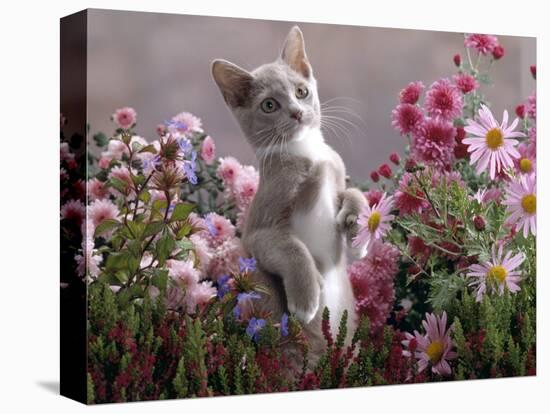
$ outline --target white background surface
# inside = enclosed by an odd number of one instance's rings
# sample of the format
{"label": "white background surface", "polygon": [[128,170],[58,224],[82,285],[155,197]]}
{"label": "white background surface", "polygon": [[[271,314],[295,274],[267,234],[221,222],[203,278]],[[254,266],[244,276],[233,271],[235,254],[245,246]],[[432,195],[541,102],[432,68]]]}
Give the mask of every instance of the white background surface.
{"label": "white background surface", "polygon": [[[74,0],[50,2],[4,1],[0,17],[0,106],[0,169],[2,184],[0,191],[0,281],[0,413],[78,413],[88,410],[107,413],[176,412],[206,413],[210,412],[311,413],[325,412],[384,413],[513,413],[547,413],[549,408],[549,285],[548,225],[549,219],[548,174],[548,117],[542,116],[548,106],[548,84],[543,72],[549,65],[549,27],[542,1],[375,1],[307,1],[303,0],[241,1],[232,0],[218,1],[93,1]],[[538,228],[538,374],[536,378],[490,380],[316,392],[110,405],[88,408],[57,395],[59,378],[58,237],[59,18],[87,7],[110,8],[176,13],[247,17],[392,27],[538,36],[538,181],[539,185]]]}

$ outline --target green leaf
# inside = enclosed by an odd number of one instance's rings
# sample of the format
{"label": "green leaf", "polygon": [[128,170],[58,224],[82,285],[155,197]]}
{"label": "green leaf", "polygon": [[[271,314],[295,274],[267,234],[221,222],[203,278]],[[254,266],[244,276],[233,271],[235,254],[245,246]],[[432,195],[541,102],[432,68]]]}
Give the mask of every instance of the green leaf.
{"label": "green leaf", "polygon": [[121,193],[125,194],[128,186],[128,183],[117,178],[114,177],[109,180],[109,185],[113,187]]}
{"label": "green leaf", "polygon": [[157,241],[156,246],[157,257],[159,262],[159,266],[163,266],[166,260],[174,249],[175,247],[175,242],[173,238],[168,234],[166,234]]}
{"label": "green leaf", "polygon": [[112,271],[123,270],[128,268],[128,260],[130,256],[130,252],[126,250],[125,251],[114,253],[108,256],[106,264],[106,271]]}
{"label": "green leaf", "polygon": [[179,239],[188,236],[192,229],[192,225],[188,223],[186,223],[177,231],[176,238]]}
{"label": "green leaf", "polygon": [[144,232],[143,233],[143,237],[147,237],[152,236],[162,231],[165,225],[163,221],[154,221],[146,225]]}
{"label": "green leaf", "polygon": [[162,199],[158,199],[154,201],[152,206],[153,210],[157,210],[166,209],[167,205],[167,201]]}
{"label": "green leaf", "polygon": [[170,221],[172,222],[176,221],[185,220],[193,210],[196,207],[192,204],[186,203],[180,203],[175,206],[175,207],[171,216]]}
{"label": "green leaf", "polygon": [[120,222],[114,219],[107,219],[103,221],[96,227],[94,234],[95,239],[96,238],[120,226]]}
{"label": "green leaf", "polygon": [[98,147],[103,147],[107,145],[109,141],[109,139],[104,133],[100,132],[99,132],[92,136],[95,142]]}
{"label": "green leaf", "polygon": [[168,280],[168,271],[164,269],[156,269],[156,270],[151,279],[151,283],[159,289],[159,290],[164,291],[166,288]]}
{"label": "green leaf", "polygon": [[143,203],[148,203],[151,197],[149,192],[147,191],[142,191],[139,195],[139,200],[145,202]]}
{"label": "green leaf", "polygon": [[150,153],[155,154],[158,152],[153,144],[148,144],[150,145],[145,146],[139,150],[139,153],[149,152]]}

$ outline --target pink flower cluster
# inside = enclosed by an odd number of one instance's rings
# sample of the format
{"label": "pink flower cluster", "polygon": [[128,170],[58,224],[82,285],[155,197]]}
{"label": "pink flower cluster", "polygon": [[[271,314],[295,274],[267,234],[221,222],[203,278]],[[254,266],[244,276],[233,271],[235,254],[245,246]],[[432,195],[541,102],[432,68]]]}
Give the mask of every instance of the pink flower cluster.
{"label": "pink flower cluster", "polygon": [[395,298],[394,279],[398,271],[398,265],[400,254],[397,248],[390,244],[376,241],[370,244],[370,248],[367,255],[364,259],[357,261],[348,266],[348,272],[356,299],[356,308],[358,315],[363,315],[368,316],[370,324],[371,331],[377,331],[383,327],[392,309]]}
{"label": "pink flower cluster", "polygon": [[190,219],[194,227],[202,230],[195,233],[190,237],[195,247],[195,255],[199,262],[199,269],[202,274],[216,280],[223,274],[235,273],[239,270],[238,258],[244,254],[239,238],[236,237],[236,230],[234,225],[226,218],[215,213],[209,213],[203,219],[195,214],[190,214]]}
{"label": "pink flower cluster", "polygon": [[242,230],[244,227],[248,210],[257,191],[259,183],[259,175],[256,169],[252,166],[245,166],[240,164],[239,161],[232,157],[220,158],[217,173],[218,176],[223,182],[225,190],[225,195],[228,200],[234,202],[238,210],[237,223],[237,227]]}
{"label": "pink flower cluster", "polygon": [[491,53],[495,59],[500,59],[504,54],[504,50],[498,41],[497,37],[493,35],[481,34],[470,34],[465,37],[464,43],[464,47],[476,50],[479,54],[483,55],[487,55]]}

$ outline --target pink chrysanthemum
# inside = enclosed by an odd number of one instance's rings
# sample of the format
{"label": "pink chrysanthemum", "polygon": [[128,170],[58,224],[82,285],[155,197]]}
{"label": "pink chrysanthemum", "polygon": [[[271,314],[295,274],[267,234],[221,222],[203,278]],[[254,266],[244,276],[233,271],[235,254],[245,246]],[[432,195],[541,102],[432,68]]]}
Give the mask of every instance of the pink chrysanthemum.
{"label": "pink chrysanthemum", "polygon": [[219,165],[217,170],[217,174],[219,178],[223,181],[225,186],[233,184],[235,180],[241,171],[242,170],[242,166],[239,161],[232,157],[219,158]]}
{"label": "pink chrysanthemum", "polygon": [[536,155],[532,146],[525,142],[518,145],[517,149],[520,157],[514,160],[516,171],[520,174],[526,174],[530,175],[536,171]]}
{"label": "pink chrysanthemum", "polygon": [[537,108],[536,101],[536,93],[533,93],[533,94],[529,96],[527,101],[526,104],[526,108],[527,116],[533,119],[536,119],[536,106]]}
{"label": "pink chrysanthemum", "polygon": [[420,97],[421,92],[424,88],[424,84],[419,81],[415,82],[410,82],[405,88],[400,91],[399,97],[400,103],[409,104],[413,105],[417,103]]}
{"label": "pink chrysanthemum", "polygon": [[412,104],[402,103],[397,106],[392,112],[392,125],[401,135],[405,135],[414,132],[421,123],[424,118],[424,115],[421,110],[418,106]]}
{"label": "pink chrysanthemum", "polygon": [[394,215],[390,214],[393,202],[393,197],[387,197],[385,193],[378,203],[372,207],[367,204],[360,214],[358,219],[359,231],[352,243],[353,247],[360,247],[364,246],[368,248],[369,245],[372,241],[381,239],[387,232],[391,228],[390,223],[394,218]]}
{"label": "pink chrysanthemum", "polygon": [[421,335],[418,331],[414,331],[414,335],[405,332],[406,340],[402,341],[404,348],[403,355],[409,357],[414,356],[418,362],[418,372],[422,372],[426,368],[431,365],[432,372],[444,376],[449,376],[452,372],[448,361],[456,358],[457,354],[453,349],[454,345],[450,335],[451,328],[447,329],[447,315],[444,311],[441,317],[433,314],[426,313],[426,318],[422,323],[427,334]]}
{"label": "pink chrysanthemum", "polygon": [[105,198],[109,195],[109,190],[105,187],[105,183],[101,181],[96,178],[94,178],[88,181],[88,196],[92,201]]}
{"label": "pink chrysanthemum", "polygon": [[132,125],[136,123],[137,116],[136,111],[132,108],[128,107],[124,107],[116,110],[112,117],[114,122],[121,128],[125,129],[129,129]]}
{"label": "pink chrysanthemum", "polygon": [[498,40],[496,36],[483,34],[470,34],[465,38],[464,47],[476,49],[480,54],[485,55],[492,53],[494,49],[498,44]]}
{"label": "pink chrysanthemum", "polygon": [[453,75],[453,79],[458,89],[464,94],[471,92],[479,87],[478,81],[472,76],[466,73],[459,73],[461,74]]}
{"label": "pink chrysanthemum", "polygon": [[202,127],[202,123],[201,119],[188,112],[182,112],[172,118],[174,122],[170,128],[175,128],[175,131],[170,131],[185,135],[188,135],[194,132],[203,132]]}
{"label": "pink chrysanthemum", "polygon": [[520,176],[518,180],[512,181],[506,190],[506,196],[503,204],[507,205],[507,213],[510,214],[504,223],[507,225],[515,225],[522,229],[524,237],[528,236],[530,231],[532,235],[536,235],[536,179],[534,174]]}
{"label": "pink chrysanthemum", "polygon": [[82,249],[80,254],[75,255],[75,260],[77,264],[77,269],[76,267],[77,274],[81,277],[88,275],[93,278],[95,278],[99,275],[100,271],[99,265],[102,263],[103,259],[101,254],[98,254],[97,249],[94,248],[94,241],[92,237],[84,237],[82,243]]}
{"label": "pink chrysanthemum", "polygon": [[478,204],[485,204],[492,201],[499,203],[502,193],[497,187],[489,189],[485,188],[486,189],[479,189],[476,193],[472,198],[478,202]]}
{"label": "pink chrysanthemum", "polygon": [[247,209],[252,201],[257,191],[259,183],[259,175],[257,170],[251,166],[243,166],[240,173],[235,179],[233,187],[233,195],[238,208],[242,211]]}
{"label": "pink chrysanthemum", "polygon": [[394,279],[397,273],[400,254],[398,250],[392,244],[375,241],[371,246],[366,257],[351,264],[348,268],[348,272],[356,300],[356,310],[358,314],[368,316],[370,329],[374,332],[378,331],[383,328],[391,312],[395,298],[394,283]]}
{"label": "pink chrysanthemum", "polygon": [[[112,168],[108,176],[109,179],[115,178],[125,183],[126,183],[126,189],[129,194],[133,192],[133,181],[129,170],[126,167],[118,166],[113,168]],[[122,194],[116,189],[112,186],[111,191],[114,196],[118,196]]]}
{"label": "pink chrysanthemum", "polygon": [[77,200],[70,200],[64,204],[61,208],[60,213],[62,219],[75,220],[79,226],[81,224],[86,214],[86,210],[84,205],[81,201]]}
{"label": "pink chrysanthemum", "polygon": [[200,276],[199,271],[194,267],[194,263],[190,260],[183,261],[175,260],[169,260],[165,263],[168,269],[168,274],[172,281],[174,281],[177,285],[186,289],[190,288],[194,285],[198,283]]}
{"label": "pink chrysanthemum", "polygon": [[117,220],[120,213],[118,208],[115,204],[108,200],[104,199],[100,200],[96,200],[90,204],[88,211],[88,216],[95,228],[96,227],[105,220],[110,219]]}
{"label": "pink chrysanthemum", "polygon": [[203,278],[207,275],[209,266],[212,259],[212,253],[207,240],[200,233],[196,233],[192,235],[191,234],[190,239],[194,246],[193,253],[194,258],[198,260],[198,266],[200,270],[201,274],[201,278]]}
{"label": "pink chrysanthemum", "polygon": [[499,244],[498,250],[493,245],[492,256],[492,260],[486,262],[482,264],[472,264],[469,268],[470,271],[467,276],[475,279],[469,285],[476,287],[476,301],[481,301],[484,294],[489,291],[496,292],[501,296],[507,288],[511,293],[515,293],[520,290],[519,284],[521,272],[516,269],[525,261],[525,256],[522,252],[512,256],[513,252],[509,250],[503,257],[503,244]]}
{"label": "pink chrysanthemum", "polygon": [[417,161],[425,162],[425,163],[443,168],[448,168],[453,160],[454,152],[456,130],[451,123],[440,118],[427,118],[419,127],[413,135],[412,148],[412,154]]}
{"label": "pink chrysanthemum", "polygon": [[207,304],[212,299],[217,296],[217,289],[213,285],[212,281],[203,281],[203,282],[194,284],[186,293],[185,297],[185,301],[187,306],[187,311],[193,314],[197,307],[201,308],[200,307]]}
{"label": "pink chrysanthemum", "polygon": [[202,143],[201,148],[200,155],[202,159],[207,165],[211,165],[214,161],[215,159],[215,143],[213,139],[209,136],[207,136]]}
{"label": "pink chrysanthemum", "polygon": [[206,236],[211,240],[211,244],[215,245],[226,239],[235,237],[235,226],[231,222],[231,221],[224,217],[215,213],[210,213],[205,216],[204,222],[204,226],[206,229]]}
{"label": "pink chrysanthemum", "polygon": [[476,171],[479,176],[489,165],[489,174],[491,179],[495,179],[495,176],[507,167],[512,168],[514,166],[512,158],[519,158],[520,155],[515,148],[518,141],[512,138],[525,136],[522,132],[514,131],[518,123],[518,118],[515,119],[509,127],[508,124],[508,112],[504,110],[502,123],[499,125],[488,107],[482,104],[479,113],[479,122],[468,118],[465,131],[474,136],[463,140],[465,144],[469,145],[468,150],[471,154],[470,164],[477,164]]}
{"label": "pink chrysanthemum", "polygon": [[425,197],[423,192],[419,186],[412,179],[412,175],[409,173],[404,173],[399,182],[399,187],[394,196],[395,205],[399,210],[399,215],[407,215],[415,212],[419,213],[430,206]]}
{"label": "pink chrysanthemum", "polygon": [[440,117],[449,121],[461,116],[463,105],[463,98],[459,89],[447,78],[443,78],[433,83],[427,92],[424,102],[424,108],[432,117]]}

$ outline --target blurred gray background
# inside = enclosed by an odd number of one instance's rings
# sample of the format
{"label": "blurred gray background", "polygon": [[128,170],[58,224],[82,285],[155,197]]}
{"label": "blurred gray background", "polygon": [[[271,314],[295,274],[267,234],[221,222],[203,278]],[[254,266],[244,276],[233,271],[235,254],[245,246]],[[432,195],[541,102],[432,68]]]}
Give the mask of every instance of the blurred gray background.
{"label": "blurred gray background", "polygon": [[[156,139],[155,126],[181,111],[190,111],[202,119],[205,130],[216,142],[218,156],[233,155],[244,163],[255,164],[254,156],[226,106],[210,74],[210,62],[216,58],[225,58],[249,70],[275,59],[293,22],[288,22],[101,10],[93,10],[89,11],[88,32],[88,119],[92,133],[100,130],[110,135],[115,127],[109,118],[117,107],[133,106],[138,114],[138,134],[150,140]],[[321,24],[299,23],[305,38],[307,53],[319,85],[319,94],[322,102],[337,98],[331,105],[345,106],[361,118],[349,114],[339,114],[356,126],[341,122],[348,132],[336,136],[327,131],[326,138],[341,155],[348,167],[348,173],[357,179],[364,179],[394,151],[404,153],[405,141],[391,126],[391,111],[397,103],[399,91],[409,82],[420,80],[427,86],[441,77],[451,77],[455,72],[452,56],[460,52],[464,59],[463,34],[457,33],[375,28]],[[535,38],[498,36],[507,54],[491,68],[494,86],[482,86],[482,91],[492,103],[499,119],[504,108],[513,113],[516,105],[536,88],[529,71],[529,65],[535,64]]]}

